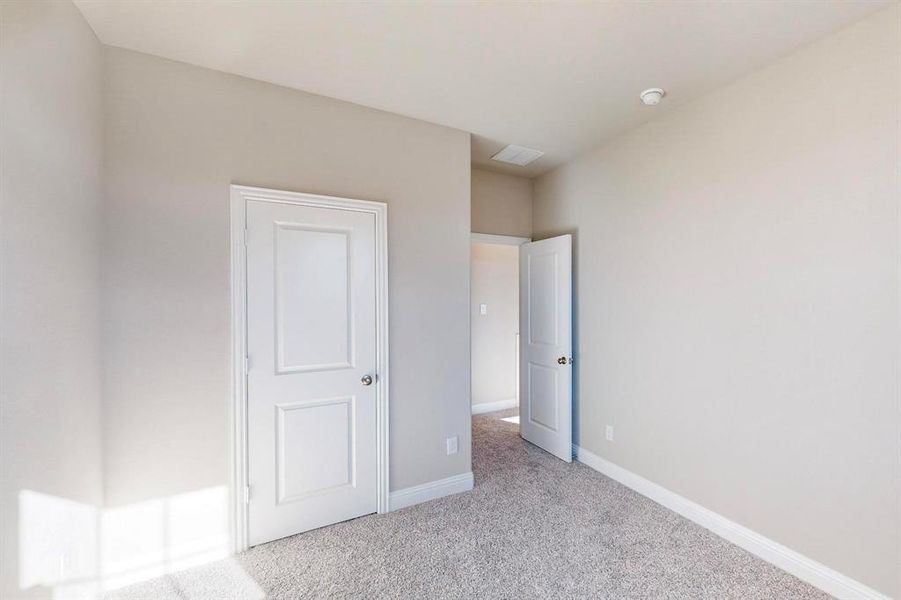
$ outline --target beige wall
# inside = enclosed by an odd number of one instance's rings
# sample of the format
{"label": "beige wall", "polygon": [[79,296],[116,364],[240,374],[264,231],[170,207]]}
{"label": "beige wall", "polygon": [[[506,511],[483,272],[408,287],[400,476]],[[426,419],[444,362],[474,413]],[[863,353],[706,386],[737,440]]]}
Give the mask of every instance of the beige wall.
{"label": "beige wall", "polygon": [[[90,529],[76,541],[41,535],[55,515],[72,522],[73,501],[90,508],[102,502],[101,420],[98,292],[99,212],[101,193],[101,62],[99,42],[71,2],[3,2],[0,6],[0,63],[2,86],[0,101],[0,317],[3,329],[0,345],[0,404],[0,449],[2,544],[0,596],[4,598],[45,597],[50,593],[40,586],[60,579],[60,557],[66,552],[69,578],[94,568],[90,555],[97,544]],[[24,547],[43,541],[46,553],[25,555]],[[42,494],[44,511],[36,511],[31,492]],[[19,589],[19,567],[27,575],[20,583],[30,589]],[[89,556],[77,557],[79,547]]]}
{"label": "beige wall", "polygon": [[[472,246],[471,281],[472,405],[505,401],[516,398],[518,352],[516,342],[519,325],[518,287],[519,283],[519,250],[517,246],[474,242]],[[480,315],[480,304],[487,304],[486,315]]]}
{"label": "beige wall", "polygon": [[[899,9],[896,5],[639,129],[535,181],[535,237],[573,231],[576,239],[578,445],[887,594],[900,595],[899,514],[901,510],[899,324],[899,105]],[[615,426],[615,443],[604,441],[604,424]]]}
{"label": "beige wall", "polygon": [[471,178],[472,211],[471,222],[472,232],[525,237],[530,237],[532,230],[532,180],[521,177],[496,173],[478,169],[472,169]]}
{"label": "beige wall", "polygon": [[[228,190],[233,183],[388,202],[389,237],[391,490],[395,490],[470,471],[469,229],[470,225],[470,159],[467,133],[272,85],[123,50],[106,48],[106,208],[104,236],[104,314],[106,493],[110,505],[227,483],[228,455],[227,420],[229,401],[229,283]],[[459,454],[447,457],[445,437],[459,434]]]}

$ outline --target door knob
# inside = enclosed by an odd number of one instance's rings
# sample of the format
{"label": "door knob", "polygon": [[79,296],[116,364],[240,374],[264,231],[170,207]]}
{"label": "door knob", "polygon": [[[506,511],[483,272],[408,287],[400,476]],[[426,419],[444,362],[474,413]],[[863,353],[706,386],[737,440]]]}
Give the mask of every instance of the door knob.
{"label": "door knob", "polygon": [[567,360],[565,356],[564,356],[557,358],[557,363],[563,365],[567,364]]}
{"label": "door knob", "polygon": [[368,386],[372,384],[373,380],[372,376],[367,374],[367,375],[362,376],[361,381],[364,386]]}

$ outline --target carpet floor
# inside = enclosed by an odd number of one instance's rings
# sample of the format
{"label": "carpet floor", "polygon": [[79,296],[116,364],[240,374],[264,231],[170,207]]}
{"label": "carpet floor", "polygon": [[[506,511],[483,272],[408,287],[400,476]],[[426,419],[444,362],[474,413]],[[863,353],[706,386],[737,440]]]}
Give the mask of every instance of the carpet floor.
{"label": "carpet floor", "polygon": [[108,593],[109,600],[264,598],[280,600],[307,598],[560,598],[640,599],[654,598],[817,599],[829,596],[633,491],[579,463],[566,464],[519,438],[517,425],[500,419],[510,412],[476,416],[473,420],[473,450],[474,490],[383,515],[372,515],[258,546],[237,557]]}

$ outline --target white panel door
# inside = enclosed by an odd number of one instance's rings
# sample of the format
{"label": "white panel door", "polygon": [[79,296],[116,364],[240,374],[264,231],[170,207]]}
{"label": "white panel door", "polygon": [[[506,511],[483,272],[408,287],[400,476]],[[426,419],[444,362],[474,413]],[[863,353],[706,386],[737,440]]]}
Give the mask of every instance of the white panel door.
{"label": "white panel door", "polygon": [[250,200],[247,204],[247,343],[249,358],[247,409],[248,413],[249,543],[254,545],[377,511],[378,486],[376,384],[376,339],[375,216],[371,213]]}
{"label": "white panel door", "polygon": [[572,284],[571,235],[564,235],[544,240],[522,244],[520,249],[520,430],[523,438],[567,462],[572,461]]}

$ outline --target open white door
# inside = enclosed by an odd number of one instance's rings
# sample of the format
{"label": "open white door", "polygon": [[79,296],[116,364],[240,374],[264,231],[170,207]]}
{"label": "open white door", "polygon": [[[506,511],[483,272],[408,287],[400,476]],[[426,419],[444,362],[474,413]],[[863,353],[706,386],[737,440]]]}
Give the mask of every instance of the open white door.
{"label": "open white door", "polygon": [[572,239],[569,234],[520,245],[520,431],[523,438],[567,462],[572,459]]}

